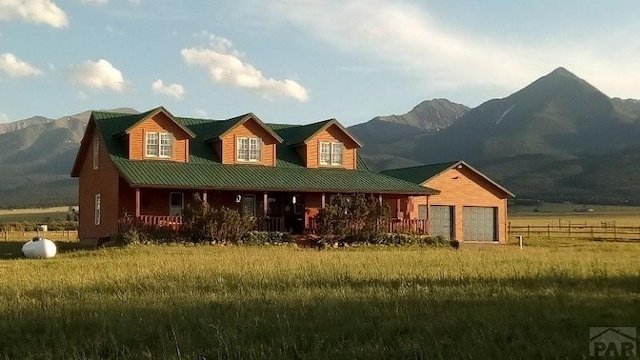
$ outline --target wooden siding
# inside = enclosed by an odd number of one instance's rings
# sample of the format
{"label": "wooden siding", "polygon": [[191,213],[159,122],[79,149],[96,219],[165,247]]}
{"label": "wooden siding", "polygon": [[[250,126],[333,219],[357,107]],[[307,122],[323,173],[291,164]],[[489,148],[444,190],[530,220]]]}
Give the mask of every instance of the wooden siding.
{"label": "wooden siding", "polygon": [[306,163],[308,168],[331,167],[337,167],[334,165],[320,165],[319,160],[320,142],[342,142],[344,146],[343,151],[343,163],[341,167],[352,170],[356,169],[357,163],[357,149],[358,145],[352,141],[350,137],[346,134],[336,125],[332,125],[322,131],[308,141],[306,145]]}
{"label": "wooden siding", "polygon": [[464,206],[485,207],[493,207],[497,208],[497,231],[498,241],[502,243],[506,242],[507,208],[507,199],[504,193],[480,176],[466,167],[459,169],[451,169],[446,171],[422,185],[442,191],[437,195],[433,195],[429,197],[429,205],[446,205],[455,207],[454,219],[455,223],[455,233],[458,240],[465,240],[463,219]]}
{"label": "wooden siding", "polygon": [[[82,156],[79,174],[79,206],[80,210],[78,236],[81,243],[89,245],[97,245],[99,239],[108,237],[117,232],[117,224],[119,204],[118,190],[119,178],[117,171],[112,163],[105,145],[97,130],[86,139],[91,144],[86,152]],[[96,226],[94,221],[95,207],[95,194],[100,194],[101,200],[101,207],[100,224]],[[94,140],[97,136],[100,140],[98,169],[93,169],[93,152]]]}
{"label": "wooden siding", "polygon": [[[276,147],[277,141],[261,126],[255,120],[251,119],[234,128],[221,139],[222,164],[258,164],[268,166],[276,166]],[[262,147],[261,149],[262,161],[256,162],[237,161],[236,150],[237,143],[236,139],[239,137],[257,137],[262,139]]]}
{"label": "wooden siding", "polygon": [[145,148],[146,144],[145,139],[147,132],[167,132],[172,134],[174,138],[172,149],[172,158],[151,157],[147,159],[162,160],[170,160],[178,162],[188,162],[189,146],[189,136],[164,113],[159,113],[156,115],[147,119],[134,128],[129,134],[129,159],[140,160],[145,159]]}

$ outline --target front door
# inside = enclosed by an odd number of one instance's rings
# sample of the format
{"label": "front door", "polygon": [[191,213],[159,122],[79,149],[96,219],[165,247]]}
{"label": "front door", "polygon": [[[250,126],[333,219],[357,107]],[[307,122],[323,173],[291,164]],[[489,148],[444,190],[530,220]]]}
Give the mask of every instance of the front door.
{"label": "front door", "polygon": [[246,214],[253,217],[256,215],[256,199],[255,195],[243,195],[242,198],[242,208],[245,214]]}
{"label": "front door", "polygon": [[180,192],[171,192],[170,195],[170,215],[173,216],[182,216],[182,214],[184,206],[184,193]]}

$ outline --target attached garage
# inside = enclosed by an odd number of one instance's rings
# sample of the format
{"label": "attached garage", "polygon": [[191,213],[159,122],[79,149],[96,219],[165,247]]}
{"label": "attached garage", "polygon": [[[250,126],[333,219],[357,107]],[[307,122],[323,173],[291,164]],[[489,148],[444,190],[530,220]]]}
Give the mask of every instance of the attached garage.
{"label": "attached garage", "polygon": [[430,221],[430,233],[434,236],[440,235],[446,238],[462,241],[485,242],[497,242],[504,243],[507,239],[507,201],[509,197],[515,197],[512,193],[463,161],[451,162],[382,171],[383,174],[419,184],[426,187],[440,191],[438,194],[429,196],[427,205],[417,198],[413,200],[413,206],[419,210],[423,206],[428,205],[428,217]]}
{"label": "attached garage", "polygon": [[464,240],[469,241],[498,241],[497,230],[497,219],[498,207],[488,207],[466,206],[463,209]]}
{"label": "attached garage", "polygon": [[454,219],[455,215],[453,206],[432,205],[430,208],[431,212],[430,231],[431,236],[441,236],[448,240],[455,238],[454,229]]}

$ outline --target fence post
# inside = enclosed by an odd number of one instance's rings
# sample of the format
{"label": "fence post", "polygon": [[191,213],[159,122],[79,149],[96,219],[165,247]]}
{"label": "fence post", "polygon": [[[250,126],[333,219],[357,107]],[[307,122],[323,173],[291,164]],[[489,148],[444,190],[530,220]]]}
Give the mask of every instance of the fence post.
{"label": "fence post", "polygon": [[591,226],[591,238],[593,241],[594,237],[594,228],[592,224]]}
{"label": "fence post", "polygon": [[531,235],[530,225],[527,225],[527,232],[529,238]]}
{"label": "fence post", "polygon": [[571,238],[571,224],[569,221],[568,230],[568,237]]}
{"label": "fence post", "polygon": [[547,237],[550,238],[550,224],[548,224],[547,227]]}
{"label": "fence post", "polygon": [[617,240],[617,234],[616,227],[617,227],[615,223],[613,224],[614,236],[614,240]]}

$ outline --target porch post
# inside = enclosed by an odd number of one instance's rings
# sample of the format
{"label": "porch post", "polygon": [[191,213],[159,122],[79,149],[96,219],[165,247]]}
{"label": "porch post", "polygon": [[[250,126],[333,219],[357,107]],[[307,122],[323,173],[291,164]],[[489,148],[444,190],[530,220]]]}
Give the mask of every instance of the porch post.
{"label": "porch post", "polygon": [[264,217],[266,217],[268,213],[268,194],[269,193],[265,192],[263,194],[263,213]]}
{"label": "porch post", "polygon": [[402,199],[398,198],[396,200],[396,217],[400,219],[399,214],[401,210],[401,200]]}
{"label": "porch post", "polygon": [[383,202],[383,195],[381,194],[378,195],[378,200],[381,205]]}
{"label": "porch post", "polygon": [[324,209],[326,205],[326,197],[325,193],[322,193],[321,196],[321,208]]}
{"label": "porch post", "polygon": [[202,200],[204,203],[208,203],[208,195],[207,191],[203,191],[202,196]]}
{"label": "porch post", "polygon": [[140,206],[140,188],[135,188],[135,216],[138,217],[141,215]]}

